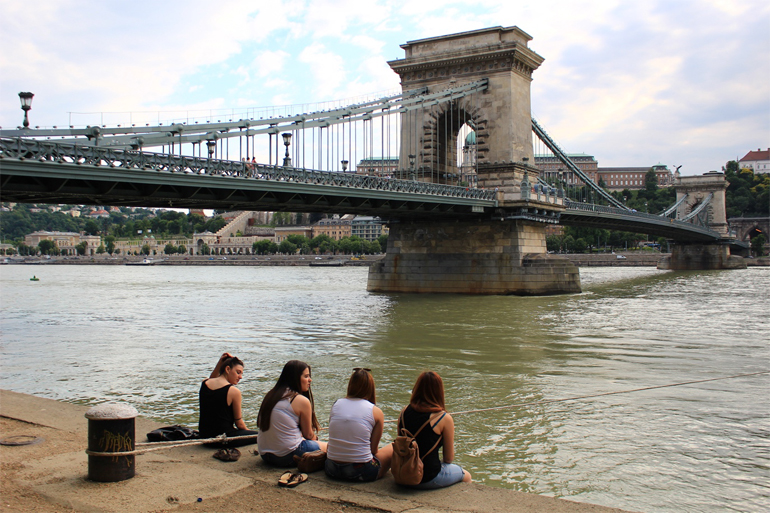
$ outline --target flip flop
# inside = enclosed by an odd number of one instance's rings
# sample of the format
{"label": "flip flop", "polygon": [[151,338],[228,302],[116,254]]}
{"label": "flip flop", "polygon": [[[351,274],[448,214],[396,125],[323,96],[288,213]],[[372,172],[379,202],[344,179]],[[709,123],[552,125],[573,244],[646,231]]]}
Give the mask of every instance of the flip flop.
{"label": "flip flop", "polygon": [[300,474],[293,474],[289,480],[289,481],[286,486],[289,487],[294,487],[308,480],[308,478],[307,474],[302,473]]}
{"label": "flip flop", "polygon": [[280,477],[278,481],[279,486],[288,486],[288,484],[294,475],[291,471],[285,471]]}

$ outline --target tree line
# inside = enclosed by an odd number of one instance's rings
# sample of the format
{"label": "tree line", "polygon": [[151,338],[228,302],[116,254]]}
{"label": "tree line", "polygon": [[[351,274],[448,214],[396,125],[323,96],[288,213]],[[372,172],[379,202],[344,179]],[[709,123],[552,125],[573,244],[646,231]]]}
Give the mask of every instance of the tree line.
{"label": "tree line", "polygon": [[147,209],[137,209],[133,212],[123,207],[120,212],[110,212],[109,216],[95,219],[80,217],[73,217],[61,211],[53,212],[42,206],[40,212],[32,212],[32,205],[24,204],[16,204],[12,211],[0,212],[0,238],[5,242],[17,244],[23,242],[25,236],[36,231],[83,232],[90,235],[110,236],[123,239],[140,239],[148,235],[154,235],[158,238],[189,238],[193,233],[207,231],[216,232],[228,223],[220,216],[208,219],[198,214],[189,214],[173,211],[154,211]]}
{"label": "tree line", "polygon": [[300,235],[290,235],[278,244],[269,240],[262,240],[253,243],[253,252],[260,255],[277,254],[300,254],[304,255],[317,254],[378,254],[383,252],[383,248],[387,248],[387,234],[380,235],[378,239],[370,242],[357,236],[344,237],[338,241],[325,234],[321,234],[311,239]]}

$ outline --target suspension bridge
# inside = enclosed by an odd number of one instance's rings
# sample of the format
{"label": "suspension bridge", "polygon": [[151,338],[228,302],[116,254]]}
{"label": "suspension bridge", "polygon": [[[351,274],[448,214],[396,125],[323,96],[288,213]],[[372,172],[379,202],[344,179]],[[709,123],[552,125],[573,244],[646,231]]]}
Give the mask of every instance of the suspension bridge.
{"label": "suspension bridge", "polygon": [[[721,268],[741,265],[728,251],[732,240],[725,226],[723,176],[699,177],[690,184],[678,184],[676,202],[658,216],[632,211],[592,180],[569,157],[530,114],[529,85],[543,58],[527,47],[531,37],[516,27],[493,28],[405,43],[406,58],[388,63],[402,79],[402,92],[299,114],[221,120],[182,118],[164,122],[110,126],[0,130],[0,199],[4,201],[129,206],[374,214],[388,220],[392,228],[385,260],[370,270],[369,289],[379,291],[542,294],[580,291],[579,274],[568,261],[545,253],[545,227],[556,223],[633,231],[668,238],[676,242],[671,268]],[[545,183],[534,165],[533,139],[541,142],[592,191],[593,203],[569,198],[562,183]],[[462,144],[473,132],[473,147]]]}

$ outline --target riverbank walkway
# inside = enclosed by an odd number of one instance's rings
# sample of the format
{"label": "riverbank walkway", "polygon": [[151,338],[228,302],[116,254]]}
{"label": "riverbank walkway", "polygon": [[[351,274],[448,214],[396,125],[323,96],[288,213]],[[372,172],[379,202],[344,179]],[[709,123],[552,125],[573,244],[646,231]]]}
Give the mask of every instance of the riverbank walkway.
{"label": "riverbank walkway", "polygon": [[[309,481],[291,489],[277,487],[277,479],[283,471],[268,467],[253,452],[257,445],[242,447],[240,461],[224,463],[211,457],[215,450],[198,446],[181,447],[136,456],[136,477],[117,483],[96,483],[86,479],[88,468],[86,453],[88,422],[83,416],[88,407],[8,391],[0,390],[0,439],[12,436],[26,435],[44,438],[41,443],[22,446],[0,446],[0,468],[2,475],[0,490],[0,511],[112,511],[116,512],[261,511],[364,511],[426,513],[437,512],[488,512],[621,513],[622,510],[523,493],[471,483],[434,491],[415,491],[397,487],[390,475],[375,483],[344,483],[328,479],[322,471],[310,474]],[[136,419],[137,442],[146,440],[144,434],[162,425],[140,417]]]}

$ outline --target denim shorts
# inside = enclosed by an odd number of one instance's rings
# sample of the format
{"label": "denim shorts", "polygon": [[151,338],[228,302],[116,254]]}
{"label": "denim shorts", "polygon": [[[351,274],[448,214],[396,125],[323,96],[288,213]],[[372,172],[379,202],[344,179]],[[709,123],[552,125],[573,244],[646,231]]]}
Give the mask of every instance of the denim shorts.
{"label": "denim shorts", "polygon": [[378,478],[381,467],[379,460],[373,456],[372,459],[365,463],[355,463],[343,464],[337,463],[329,459],[326,460],[325,467],[325,471],[328,476],[334,479],[353,481],[369,482],[374,481]]}
{"label": "denim shorts", "polygon": [[451,463],[447,463],[441,462],[441,469],[438,475],[430,481],[413,486],[418,489],[434,489],[447,487],[462,481],[464,476],[464,471],[459,465]]}
{"label": "denim shorts", "polygon": [[320,446],[317,441],[303,439],[297,448],[292,452],[284,456],[278,456],[273,453],[268,453],[260,454],[261,458],[267,463],[274,466],[286,468],[294,467],[298,464],[294,461],[294,456],[301,456],[307,452],[315,451],[320,449]]}

